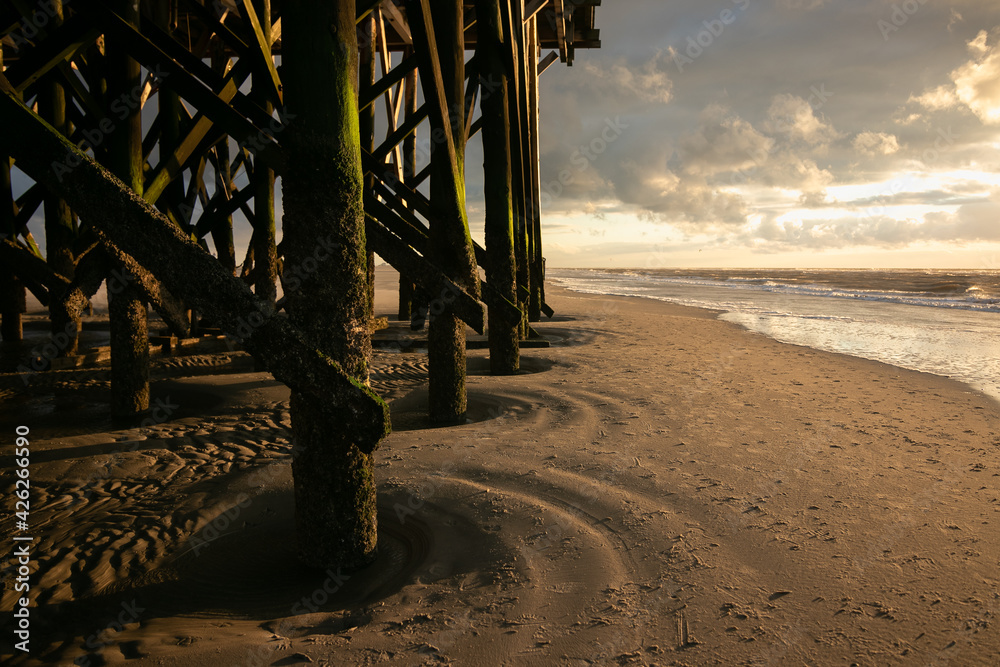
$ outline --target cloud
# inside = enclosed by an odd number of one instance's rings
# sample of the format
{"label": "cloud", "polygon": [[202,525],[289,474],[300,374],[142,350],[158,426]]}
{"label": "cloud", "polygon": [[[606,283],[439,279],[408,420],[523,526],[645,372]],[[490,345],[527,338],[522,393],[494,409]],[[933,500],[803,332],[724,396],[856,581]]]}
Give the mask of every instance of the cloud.
{"label": "cloud", "polygon": [[770,156],[753,176],[752,182],[757,182],[765,185],[794,190],[798,190],[805,193],[817,194],[834,181],[834,175],[829,170],[819,167],[813,159],[803,156],[800,152],[789,149],[784,149]]}
{"label": "cloud", "polygon": [[819,8],[826,4],[828,0],[775,0],[775,4],[780,8],[787,9],[791,9],[814,10]]}
{"label": "cloud", "polygon": [[960,12],[956,8],[951,8],[951,12],[948,24],[947,25],[947,31],[952,32],[955,26],[963,21],[963,18]]}
{"label": "cloud", "polygon": [[767,128],[774,133],[787,135],[790,139],[797,140],[816,146],[822,146],[837,138],[838,134],[831,124],[816,116],[815,111],[811,103],[801,97],[788,94],[781,94],[774,97],[767,112],[768,119]]}
{"label": "cloud", "polygon": [[976,57],[955,70],[951,75],[955,85],[956,95],[968,108],[986,124],[1000,124],[1000,42],[987,47],[987,34],[984,29],[969,44],[969,50]]}
{"label": "cloud", "polygon": [[[834,136],[833,128],[817,120],[805,99],[787,97],[772,104],[771,111],[796,110],[795,123],[787,127],[776,128],[773,123],[779,116],[769,113],[770,122],[766,123],[770,128],[787,130],[786,136],[770,137],[722,105],[710,105],[702,111],[699,129],[680,138],[678,154],[683,175],[701,177],[714,184],[736,186],[753,183],[812,192],[819,191],[833,180],[832,174],[819,166],[806,152],[790,145],[790,136],[814,144],[811,148],[820,152],[825,146],[824,140]],[[807,112],[802,110],[800,102],[806,105]]]}
{"label": "cloud", "polygon": [[857,134],[852,144],[856,151],[869,155],[890,155],[897,152],[900,148],[897,138],[893,135],[887,133],[867,131]]}
{"label": "cloud", "polygon": [[959,101],[952,87],[941,85],[918,96],[911,95],[909,102],[916,103],[932,111],[938,111],[954,107],[958,105]]}
{"label": "cloud", "polygon": [[[921,5],[920,12],[885,42],[875,26],[893,3],[889,0],[847,3],[783,0],[753,2],[698,61],[679,74],[669,58],[669,49],[718,14],[699,0],[635,0],[637,12],[600,12],[605,49],[578,52],[576,68],[552,67],[542,79],[541,173],[546,214],[635,216],[674,227],[686,235],[710,234],[737,243],[757,220],[769,221],[781,247],[847,247],[853,243],[891,247],[932,238],[948,241],[989,234],[984,222],[994,210],[983,194],[998,183],[997,126],[983,121],[997,105],[991,86],[999,81],[997,13],[981,0],[955,0]],[[578,156],[618,114],[630,127],[593,160],[582,161]],[[873,198],[879,184],[895,182],[907,173],[920,174],[912,192]],[[931,210],[945,211],[942,218],[924,217]],[[969,185],[953,184],[965,173]],[[563,173],[571,177],[564,186],[558,179]],[[885,218],[868,218],[866,208]]]}
{"label": "cloud", "polygon": [[918,104],[931,111],[939,111],[959,107],[967,108],[985,124],[1000,124],[1000,42],[989,45],[987,30],[981,30],[976,37],[967,43],[967,50],[972,55],[971,59],[950,72],[951,83],[927,90],[918,96],[911,95],[909,102]]}
{"label": "cloud", "polygon": [[747,204],[739,194],[723,190],[709,184],[703,176],[667,171],[655,172],[633,161],[626,161],[620,164],[620,171],[610,176],[614,183],[616,196],[622,202],[639,208],[644,218],[666,222],[688,227],[707,227],[740,225],[745,223],[748,213]]}
{"label": "cloud", "polygon": [[967,46],[970,52],[978,56],[985,56],[989,51],[987,44],[988,35],[986,30],[981,30],[977,35],[977,37],[970,41]]}
{"label": "cloud", "polygon": [[643,62],[631,62],[621,56],[610,63],[587,61],[582,68],[580,83],[589,93],[613,100],[618,104],[626,104],[638,102],[668,103],[672,99],[673,83],[667,73],[670,60],[667,54],[658,52],[654,57]]}
{"label": "cloud", "polygon": [[699,129],[681,137],[679,143],[679,154],[685,173],[704,176],[747,169],[765,160],[775,144],[775,140],[764,135],[747,122],[719,104],[711,104],[701,112]]}
{"label": "cloud", "polygon": [[930,212],[921,219],[898,219],[885,215],[864,215],[825,219],[803,220],[781,220],[774,216],[767,217],[755,228],[738,237],[743,243],[762,249],[781,251],[795,248],[832,249],[861,246],[889,249],[901,248],[923,242],[958,244],[1000,241],[1000,225],[995,224],[1000,217],[1000,193],[995,193],[991,199],[964,204],[955,212]]}

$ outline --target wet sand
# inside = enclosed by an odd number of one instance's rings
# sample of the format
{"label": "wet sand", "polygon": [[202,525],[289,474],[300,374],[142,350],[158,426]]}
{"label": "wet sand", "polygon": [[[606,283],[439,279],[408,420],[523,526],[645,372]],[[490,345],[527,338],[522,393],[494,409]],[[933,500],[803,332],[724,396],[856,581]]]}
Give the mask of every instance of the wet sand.
{"label": "wet sand", "polygon": [[[396,430],[378,452],[380,556],[377,564],[358,574],[305,571],[294,564],[287,392],[238,351],[159,360],[153,390],[166,419],[139,429],[116,430],[101,417],[107,375],[100,371],[69,371],[37,378],[28,392],[13,393],[16,377],[3,377],[5,444],[19,422],[32,428],[32,533],[35,537],[31,654],[10,664],[291,665],[295,664],[618,665],[1000,665],[1000,531],[1000,405],[958,383],[869,361],[782,344],[715,319],[711,312],[637,299],[576,294],[551,286],[547,297],[558,317],[536,325],[553,347],[524,350],[522,376],[490,377],[485,350],[470,351],[470,424],[433,429],[424,421],[426,357],[419,353],[375,352],[371,384],[391,402]],[[380,272],[379,315],[394,312],[393,272]],[[12,477],[5,474],[4,534],[13,526]],[[3,610],[13,609],[13,579],[4,577]]]}

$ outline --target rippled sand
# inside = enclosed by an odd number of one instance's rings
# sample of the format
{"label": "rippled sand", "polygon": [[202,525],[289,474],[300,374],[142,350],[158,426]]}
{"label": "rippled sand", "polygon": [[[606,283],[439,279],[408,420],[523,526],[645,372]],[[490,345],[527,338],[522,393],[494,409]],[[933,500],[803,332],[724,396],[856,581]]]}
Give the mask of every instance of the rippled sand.
{"label": "rippled sand", "polygon": [[[537,326],[555,345],[524,351],[524,375],[491,378],[484,351],[470,352],[470,424],[432,429],[423,418],[427,359],[419,353],[375,353],[371,384],[391,401],[396,429],[378,453],[380,555],[377,564],[358,574],[302,571],[294,563],[287,393],[238,352],[178,359],[158,369],[153,394],[178,405],[167,422],[118,432],[99,421],[101,376],[67,377],[30,397],[29,407],[76,398],[79,415],[32,417],[35,554],[32,659],[14,662],[193,665],[390,664],[826,665],[1000,664],[998,625],[1000,406],[949,380],[771,341],[692,309],[636,299],[577,295],[551,287],[549,298],[559,317]],[[10,578],[4,581],[4,610],[12,607]]]}

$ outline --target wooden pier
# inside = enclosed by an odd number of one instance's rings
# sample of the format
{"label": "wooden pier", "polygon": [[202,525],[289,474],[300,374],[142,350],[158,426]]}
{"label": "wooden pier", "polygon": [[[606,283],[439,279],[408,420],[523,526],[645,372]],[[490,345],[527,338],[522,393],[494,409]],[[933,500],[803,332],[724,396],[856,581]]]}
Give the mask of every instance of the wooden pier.
{"label": "wooden pier", "polygon": [[[296,510],[301,557],[312,565],[358,567],[370,561],[376,544],[371,453],[390,428],[386,406],[367,386],[376,253],[401,274],[399,317],[428,332],[430,419],[447,425],[465,419],[466,326],[488,337],[492,373],[516,374],[520,343],[540,317],[553,314],[545,302],[538,163],[538,77],[557,62],[572,65],[577,50],[600,47],[593,0],[9,0],[0,5],[0,258],[0,331],[4,341],[19,341],[27,290],[49,310],[53,343],[62,357],[77,356],[81,315],[103,283],[107,286],[111,332],[112,414],[121,419],[140,418],[149,408],[147,307],[155,309],[173,337],[188,338],[203,320],[238,338],[260,364],[292,389]],[[485,248],[470,237],[465,200],[465,143],[480,132],[485,156]],[[246,248],[236,247],[233,218],[237,213],[248,220],[253,233]],[[44,220],[44,254],[27,224],[40,210]],[[275,219],[275,179],[280,179],[283,215]]]}

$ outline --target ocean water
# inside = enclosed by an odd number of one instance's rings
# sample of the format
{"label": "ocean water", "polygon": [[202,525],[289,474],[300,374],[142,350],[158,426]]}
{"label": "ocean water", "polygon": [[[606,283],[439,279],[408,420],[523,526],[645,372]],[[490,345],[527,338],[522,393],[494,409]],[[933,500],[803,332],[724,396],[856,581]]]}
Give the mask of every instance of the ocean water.
{"label": "ocean water", "polygon": [[589,293],[643,297],[721,311],[719,318],[784,342],[871,359],[906,368],[954,378],[1000,400],[1000,270],[974,271],[900,270],[809,270],[551,269],[546,278],[572,290]]}

